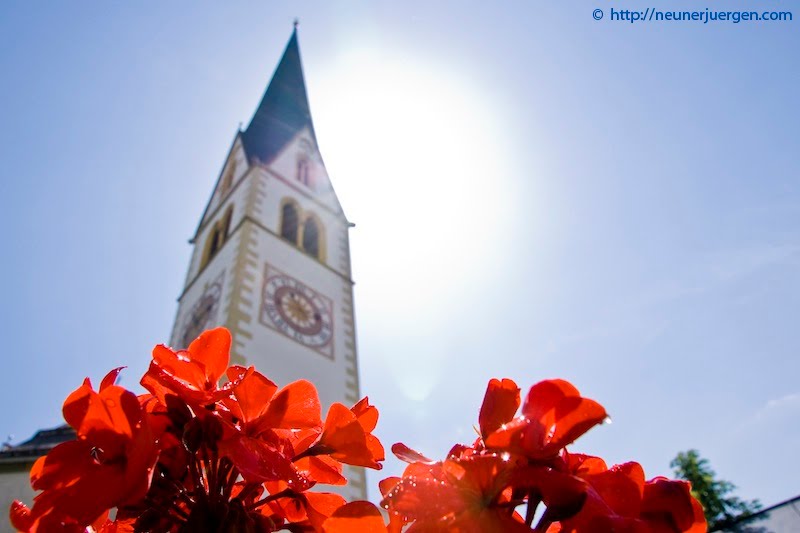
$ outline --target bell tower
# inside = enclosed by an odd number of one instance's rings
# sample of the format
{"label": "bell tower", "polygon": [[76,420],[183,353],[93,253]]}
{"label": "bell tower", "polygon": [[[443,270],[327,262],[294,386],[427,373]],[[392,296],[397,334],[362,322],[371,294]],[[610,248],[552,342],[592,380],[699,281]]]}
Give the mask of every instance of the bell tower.
{"label": "bell tower", "polygon": [[[193,250],[171,337],[172,346],[183,348],[204,329],[222,325],[233,333],[232,363],[252,365],[281,386],[303,377],[316,384],[323,407],[323,418],[329,405],[337,401],[349,406],[360,400],[348,231],[351,225],[346,218],[329,179],[318,148],[307,97],[295,28],[263,97],[246,129],[237,132],[192,241]],[[366,498],[364,469],[345,466],[349,484],[340,491],[349,500]]]}

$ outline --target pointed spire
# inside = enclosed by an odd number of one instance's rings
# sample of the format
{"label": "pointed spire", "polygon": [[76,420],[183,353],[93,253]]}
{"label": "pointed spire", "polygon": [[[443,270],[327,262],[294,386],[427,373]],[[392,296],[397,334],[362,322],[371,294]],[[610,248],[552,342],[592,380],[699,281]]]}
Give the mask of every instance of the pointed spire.
{"label": "pointed spire", "polygon": [[268,87],[248,127],[241,135],[248,158],[264,163],[270,162],[279,151],[301,130],[306,126],[310,127],[311,134],[315,137],[306,91],[297,38],[297,29],[295,24],[294,30]]}

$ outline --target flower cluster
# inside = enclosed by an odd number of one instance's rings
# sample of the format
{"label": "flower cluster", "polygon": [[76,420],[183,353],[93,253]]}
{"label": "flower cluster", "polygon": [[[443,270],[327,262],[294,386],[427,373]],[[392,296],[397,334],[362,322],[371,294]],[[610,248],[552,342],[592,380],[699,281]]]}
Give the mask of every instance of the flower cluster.
{"label": "flower cluster", "polygon": [[[370,509],[365,511],[356,503],[347,505],[338,494],[308,490],[318,484],[344,485],[343,463],[379,469],[385,453],[378,439],[371,434],[377,424],[378,412],[365,398],[350,408],[334,402],[323,423],[316,387],[304,380],[280,388],[251,367],[228,366],[231,336],[221,327],[204,333],[185,350],[177,352],[163,345],[155,347],[151,364],[140,383],[150,392],[140,396],[114,384],[121,368],[108,373],[96,392],[88,379],[64,401],[63,417],[76,431],[78,439],[60,444],[36,462],[31,471],[31,484],[39,493],[30,509],[18,501],[12,505],[11,520],[17,530],[34,532],[83,531],[121,532],[126,531],[190,532],[245,531],[269,532],[281,530],[336,533],[355,511],[368,524]],[[114,507],[117,511],[113,521],[107,517]]]}
{"label": "flower cluster", "polygon": [[533,386],[522,403],[520,390],[511,379],[490,380],[480,411],[474,444],[454,446],[443,461],[434,461],[398,442],[391,450],[408,465],[401,477],[390,477],[380,482],[383,512],[367,501],[346,502],[339,494],[316,491],[317,485],[344,485],[343,464],[380,469],[385,450],[373,434],[379,413],[365,398],[351,407],[334,402],[323,422],[318,394],[312,383],[300,380],[281,388],[251,367],[229,366],[230,333],[222,327],[202,334],[184,351],[157,345],[141,384],[149,393],[139,396],[115,384],[120,368],[108,373],[96,391],[88,379],[64,401],[63,415],[78,439],[60,444],[34,464],[30,474],[33,488],[40,491],[30,509],[16,500],[11,508],[11,522],[23,532],[115,533],[132,532],[265,533],[282,530],[298,533],[531,533],[671,533],[707,531],[702,510],[686,482],[657,478],[646,481],[641,465],[631,462],[609,468],[601,458],[567,452],[566,447],[608,417],[604,408],[564,380],[545,380]]}
{"label": "flower cluster", "polygon": [[607,416],[605,409],[595,401],[581,397],[577,389],[564,380],[544,380],[530,389],[518,415],[521,400],[520,390],[513,381],[492,379],[489,383],[479,415],[478,438],[471,446],[455,445],[444,461],[433,461],[399,443],[391,448],[397,457],[409,463],[402,477],[387,478],[379,484],[383,495],[382,506],[390,513],[389,531],[415,533],[446,531],[465,533],[585,532],[600,533],[622,532],[629,533],[706,532],[706,525],[700,505],[690,494],[689,483],[658,478],[645,482],[642,466],[632,462],[608,468],[601,458],[567,453],[566,447],[594,426],[603,422]]}

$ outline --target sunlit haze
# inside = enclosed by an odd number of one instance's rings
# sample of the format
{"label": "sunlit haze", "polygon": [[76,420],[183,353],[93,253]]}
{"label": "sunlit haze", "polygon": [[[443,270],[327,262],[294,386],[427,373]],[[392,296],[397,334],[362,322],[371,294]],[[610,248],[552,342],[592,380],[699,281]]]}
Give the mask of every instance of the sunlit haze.
{"label": "sunlit haze", "polygon": [[[350,219],[358,225],[352,233],[355,271],[360,296],[359,317],[381,316],[376,325],[387,339],[402,339],[407,345],[402,360],[386,359],[402,391],[410,398],[423,401],[433,386],[440,385],[445,352],[430,345],[443,328],[452,327],[452,308],[474,304],[472,287],[492,283],[491,274],[514,228],[512,222],[520,198],[515,197],[508,148],[494,114],[503,103],[491,101],[489,90],[471,86],[456,70],[442,76],[443,68],[381,49],[345,49],[340,59],[322,71],[315,108],[321,124],[318,134],[330,175],[342,177],[334,182]],[[415,340],[408,339],[411,330]]]}
{"label": "sunlit haze", "polygon": [[[793,22],[764,24],[617,24],[591,17],[597,3],[579,2],[188,2],[112,4],[7,2],[0,6],[0,143],[3,244],[1,337],[4,341],[0,431],[14,443],[61,422],[61,401],[88,375],[96,381],[109,369],[127,364],[121,384],[135,389],[155,344],[168,341],[188,263],[191,239],[238,127],[249,122],[299,16],[299,41],[314,126],[328,173],[349,221],[361,390],[382,413],[376,433],[387,446],[398,441],[439,458],[456,442],[470,442],[488,378],[511,377],[525,389],[543,378],[563,377],[606,407],[614,423],[594,428],[574,446],[615,461],[639,460],[649,477],[670,473],[669,462],[679,451],[697,447],[723,479],[734,481],[741,496],[772,504],[800,494],[793,463],[800,441],[800,307],[800,109],[796,103],[800,76],[800,7]],[[402,469],[392,456],[383,471],[370,476],[370,496],[377,496],[377,481]],[[695,3],[675,0],[675,9]]]}

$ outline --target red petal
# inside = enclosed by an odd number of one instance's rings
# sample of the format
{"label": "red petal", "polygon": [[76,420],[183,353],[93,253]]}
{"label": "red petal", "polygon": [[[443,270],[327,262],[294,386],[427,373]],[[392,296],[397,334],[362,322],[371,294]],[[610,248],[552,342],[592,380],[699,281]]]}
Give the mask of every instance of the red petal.
{"label": "red petal", "polygon": [[[322,523],[336,510],[346,503],[345,499],[338,494],[328,493],[307,492],[302,494],[295,494],[289,497],[279,498],[275,503],[279,508],[284,519],[291,523],[304,522],[298,527],[298,531],[321,531]],[[285,490],[285,485],[278,490]],[[308,525],[312,527],[307,529]]]}
{"label": "red petal", "polygon": [[159,397],[165,393],[165,389],[181,398],[187,403],[195,405],[209,405],[229,396],[232,390],[238,383],[228,382],[220,389],[213,388],[206,390],[200,388],[196,385],[184,380],[179,375],[159,366],[154,360],[140,383],[151,393]]}
{"label": "red petal", "polygon": [[[409,521],[437,522],[447,516],[461,513],[473,502],[464,500],[464,496],[446,477],[439,468],[431,470],[429,466],[426,472],[420,472],[416,475],[409,475],[405,472],[402,479],[386,494],[381,503],[391,514],[398,514]],[[479,498],[481,494],[475,493],[474,497]],[[423,466],[418,463],[409,466]]]}
{"label": "red petal", "polygon": [[580,511],[587,497],[587,484],[578,477],[544,467],[534,466],[515,470],[509,483],[515,488],[526,489],[538,493],[547,508],[547,515],[553,520],[563,520],[571,517]]}
{"label": "red petal", "polygon": [[66,422],[77,431],[80,427],[88,410],[92,395],[95,394],[87,377],[81,386],[70,394],[65,401],[62,408],[62,413]]}
{"label": "red petal", "polygon": [[231,344],[231,336],[229,331],[224,328],[217,328],[203,332],[197,339],[191,343],[187,350],[191,355],[193,359],[202,363],[205,367],[207,380],[216,385],[219,379],[225,372],[229,363],[229,356]]}
{"label": "red petal", "polygon": [[93,524],[111,508],[123,503],[123,497],[126,493],[127,481],[124,477],[123,464],[117,463],[107,466],[91,461],[84,461],[79,477],[68,486],[62,486],[57,489],[45,490],[36,497],[31,513],[38,520],[37,531],[62,531],[61,522],[76,523],[75,531],[83,531],[83,527]]}
{"label": "red petal", "polygon": [[206,369],[204,365],[198,361],[194,360],[189,352],[185,351],[176,352],[164,345],[157,345],[153,350],[151,368],[153,363],[166,372],[200,389],[205,389],[206,377]]}
{"label": "red petal", "polygon": [[44,468],[47,455],[38,458],[34,463],[29,474],[30,481],[32,486],[36,483],[39,478],[40,478]]}
{"label": "red petal", "polygon": [[297,429],[318,427],[322,426],[321,417],[321,408],[316,388],[307,380],[298,380],[284,387],[273,397],[265,414],[258,424],[267,428]]}
{"label": "red petal", "polygon": [[346,500],[340,495],[332,493],[305,492],[305,505],[309,523],[313,526],[317,528],[321,527],[326,520],[339,508],[346,504]]}
{"label": "red petal", "polygon": [[602,473],[608,470],[606,463],[602,458],[583,454],[565,453],[565,458],[567,465],[567,470],[574,475],[585,478],[589,475]]}
{"label": "red petal", "polygon": [[94,465],[91,455],[93,446],[84,440],[71,440],[59,444],[46,455],[38,459],[31,470],[31,484],[34,490],[48,490],[59,489],[71,485],[80,478],[83,472]]}
{"label": "red petal", "polygon": [[528,418],[533,419],[540,420],[550,411],[556,407],[563,398],[568,397],[580,397],[578,390],[571,384],[565,380],[555,379],[541,381],[530,388],[521,412]]}
{"label": "red petal", "polygon": [[351,410],[356,416],[366,432],[372,432],[376,427],[379,416],[377,408],[368,404],[368,397],[365,397],[354,405]]}
{"label": "red petal", "polygon": [[176,394],[161,383],[150,373],[150,369],[155,368],[152,362],[150,368],[142,377],[140,381],[140,385],[149,392],[150,395],[156,399],[156,401],[162,405],[166,405],[166,396],[169,394],[175,395]]}
{"label": "red petal", "polygon": [[375,461],[385,461],[385,452],[381,442],[378,438],[368,432],[366,435],[366,444],[372,456]]}
{"label": "red petal", "polygon": [[693,529],[697,526],[693,498],[690,493],[690,486],[688,482],[659,477],[647,482],[644,487],[644,493],[641,512],[643,518],[667,524],[674,523],[682,533]]}
{"label": "red petal", "polygon": [[[507,509],[497,508],[485,508],[476,512],[462,513],[456,520],[449,524],[449,530],[454,531],[476,533],[532,533],[531,528],[524,524],[524,519],[516,512],[510,514]],[[431,533],[435,532],[438,533],[439,529],[432,529]]]}
{"label": "red petal", "polygon": [[108,518],[108,512],[105,512],[98,517],[91,525],[91,526],[95,531],[100,530],[104,527],[107,532],[109,530],[109,526],[106,524],[112,524]]}
{"label": "red petal", "polygon": [[379,510],[371,503],[364,501],[357,501],[345,505],[336,510],[323,524],[323,533],[351,533],[355,531],[362,533],[386,533],[387,530],[382,516]]}
{"label": "red petal", "polygon": [[137,397],[130,391],[115,385],[108,385],[99,393],[92,390],[87,379],[82,386],[68,396],[63,407],[64,418],[76,431],[79,438],[88,438],[107,454],[116,455],[126,439],[132,435],[133,429],[141,421],[142,411]]}
{"label": "red petal", "polygon": [[563,447],[571,443],[592,427],[602,422],[607,416],[604,408],[592,400],[580,397],[577,389],[564,380],[547,380],[534,385],[530,390],[522,409],[523,416],[516,418],[488,436],[485,440],[487,447],[525,454],[534,460],[555,457]]}
{"label": "red petal", "polygon": [[500,500],[503,492],[509,485],[509,479],[514,470],[512,464],[505,460],[498,454],[469,456],[463,459],[449,459],[443,462],[442,469],[451,481],[458,486],[468,507],[472,508],[485,507]]}
{"label": "red petal", "polygon": [[629,462],[620,465],[616,465],[605,472],[587,476],[585,478],[614,512],[619,515],[634,518],[639,516],[644,486],[644,471],[640,464],[633,462]]}
{"label": "red petal", "polygon": [[485,444],[488,448],[505,451],[514,452],[525,452],[519,448],[523,431],[530,425],[530,421],[525,418],[517,417],[486,437]]}
{"label": "red petal", "polygon": [[241,437],[224,440],[220,444],[220,453],[228,456],[232,461],[246,481],[256,483],[283,480],[288,482],[291,480],[292,488],[298,491],[306,490],[309,486],[302,480],[284,451],[263,440],[241,436]]}
{"label": "red petal", "polygon": [[124,367],[119,367],[112,370],[105,376],[101,382],[100,386],[99,391],[102,391],[108,387],[115,384],[118,377],[121,372],[126,367],[122,366]]}
{"label": "red petal", "polygon": [[97,533],[135,533],[135,528],[136,518],[129,518],[121,519],[118,514],[116,519],[112,522],[108,520],[97,529]]}
{"label": "red petal", "polygon": [[18,500],[14,500],[9,511],[11,523],[16,530],[23,532],[28,532],[33,526],[34,521],[31,515],[30,509]]}
{"label": "red petal", "polygon": [[[235,414],[245,422],[251,422],[266,412],[270,400],[278,389],[277,385],[260,373],[256,371],[244,378],[234,390],[235,402],[239,412]],[[227,376],[232,382],[241,376],[246,374],[247,369],[239,366],[232,366],[227,371]],[[226,402],[227,405],[234,402]],[[229,408],[234,410],[230,404]]]}
{"label": "red petal", "polygon": [[696,498],[692,497],[693,519],[693,523],[692,527],[686,530],[686,533],[707,533],[707,523],[704,514],[704,510],[700,502]]}
{"label": "red petal", "polygon": [[555,448],[562,448],[572,443],[594,426],[602,423],[608,416],[604,408],[598,403],[593,400],[585,398],[565,398],[555,410],[555,431],[551,440],[551,445]]}
{"label": "red petal", "polygon": [[127,443],[132,437],[135,429],[140,423],[142,419],[142,410],[137,397],[133,393],[113,384],[98,394],[93,392],[89,398],[89,406],[77,431],[79,438],[85,438],[94,446],[100,449],[107,458],[122,455]]}
{"label": "red petal", "polygon": [[352,412],[342,404],[334,403],[330,408],[325,423],[323,432],[317,445],[333,458],[339,461],[356,466],[363,466],[378,469],[383,468],[377,461],[367,443],[367,434]]}
{"label": "red petal", "polygon": [[293,463],[298,471],[315,482],[331,485],[345,485],[348,481],[342,474],[342,464],[339,462],[326,456],[313,456],[301,458]]}
{"label": "red petal", "polygon": [[504,424],[512,420],[520,404],[520,390],[514,381],[507,379],[500,380],[492,379],[488,385],[480,411],[479,422],[482,437],[485,438]]}
{"label": "red petal", "polygon": [[436,462],[418,452],[408,447],[402,443],[396,443],[392,445],[391,449],[394,455],[399,459],[407,463],[414,463],[433,464]]}
{"label": "red petal", "polygon": [[402,478],[394,476],[383,479],[379,483],[379,488],[381,493],[384,497],[400,482]]}
{"label": "red petal", "polygon": [[274,509],[278,508],[283,519],[289,522],[295,523],[307,520],[308,516],[306,509],[304,494],[295,496],[280,498],[269,505]]}

